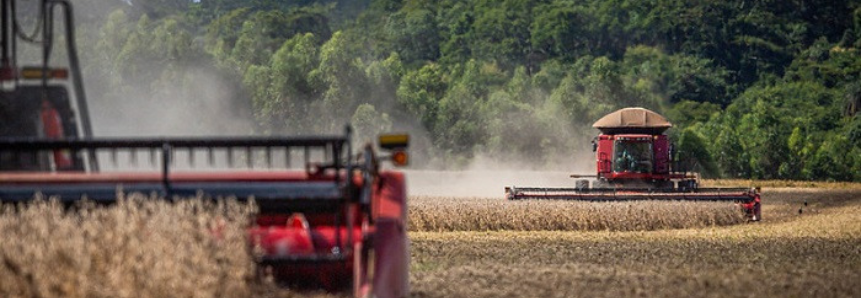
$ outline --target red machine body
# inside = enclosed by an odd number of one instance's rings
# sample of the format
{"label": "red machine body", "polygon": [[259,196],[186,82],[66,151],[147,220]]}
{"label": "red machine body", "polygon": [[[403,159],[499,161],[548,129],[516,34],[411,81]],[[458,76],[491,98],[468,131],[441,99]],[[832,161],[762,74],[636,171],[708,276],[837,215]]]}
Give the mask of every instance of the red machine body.
{"label": "red machine body", "polygon": [[516,187],[506,187],[505,191],[507,199],[555,199],[601,201],[638,200],[730,201],[737,202],[748,216],[753,220],[760,220],[760,196],[758,190],[753,188],[698,188],[698,175],[681,169],[674,156],[673,147],[664,132],[673,125],[663,117],[652,111],[641,108],[625,108],[609,114],[598,120],[593,126],[602,132],[592,141],[596,160],[596,173],[592,175],[571,175],[572,178],[595,178],[591,181],[586,179],[576,180],[576,188]]}
{"label": "red machine body", "polygon": [[[256,218],[256,226],[249,230],[249,241],[265,251],[264,265],[270,265],[276,279],[305,288],[321,288],[329,290],[336,290],[352,286],[356,297],[405,297],[408,293],[408,241],[404,224],[406,216],[406,193],[403,174],[399,172],[384,172],[379,175],[380,182],[373,186],[372,207],[371,213],[360,213],[361,205],[349,203],[344,209],[346,218],[353,221],[351,227],[334,222],[334,217],[329,214],[302,213],[261,215]],[[278,258],[305,258],[308,262],[278,263]],[[351,250],[337,254],[332,253],[342,248],[338,244],[345,239]],[[375,270],[369,279],[370,267]],[[379,256],[372,259],[370,252]]]}
{"label": "red machine body", "polygon": [[664,132],[672,126],[665,118],[649,110],[638,108],[629,108],[617,111],[606,116],[597,121],[593,126],[602,132],[593,141],[593,149],[596,153],[597,167],[594,184],[598,187],[631,188],[658,188],[663,189],[675,187],[675,182],[682,182],[682,187],[693,188],[697,177],[685,171],[679,171],[678,163],[674,161],[674,154],[671,143]]}
{"label": "red machine body", "polygon": [[[36,193],[59,198],[63,203],[70,206],[83,197],[97,204],[110,204],[116,201],[115,193],[120,186],[126,192],[162,193],[179,197],[202,192],[212,197],[235,196],[241,201],[254,196],[260,210],[248,232],[249,246],[263,253],[258,259],[261,273],[273,275],[277,281],[296,288],[335,291],[351,290],[355,297],[404,297],[408,295],[408,240],[406,232],[406,191],[404,173],[393,171],[372,172],[357,166],[346,166],[339,170],[298,171],[294,170],[207,172],[51,172],[15,171],[0,172],[0,203],[16,203],[30,201]],[[17,152],[31,146],[43,147],[42,151],[52,151],[61,143],[71,151],[79,141],[25,140],[1,138],[0,152]],[[144,142],[139,139],[126,142]]]}

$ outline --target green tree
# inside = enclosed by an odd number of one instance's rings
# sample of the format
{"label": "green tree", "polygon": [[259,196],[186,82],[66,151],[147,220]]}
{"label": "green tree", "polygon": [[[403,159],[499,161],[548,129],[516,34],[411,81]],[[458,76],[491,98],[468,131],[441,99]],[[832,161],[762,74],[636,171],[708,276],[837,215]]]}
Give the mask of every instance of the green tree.
{"label": "green tree", "polygon": [[813,178],[819,179],[826,178],[830,180],[850,180],[857,176],[857,172],[852,172],[853,168],[857,169],[857,158],[846,153],[853,152],[860,152],[857,148],[852,148],[845,137],[839,134],[833,133],[828,133],[824,140],[813,155],[809,163],[807,163],[805,171],[811,174]]}
{"label": "green tree", "polygon": [[394,107],[397,103],[397,97],[396,92],[401,79],[404,74],[405,68],[399,56],[396,52],[392,52],[391,55],[384,60],[376,60],[369,63],[365,69],[365,74],[368,79],[369,89],[367,101],[383,107]]}
{"label": "green tree", "polygon": [[[335,119],[346,119],[355,109],[358,104],[365,101],[365,95],[367,83],[367,79],[364,72],[364,63],[360,57],[360,45],[352,36],[339,31],[334,33],[332,37],[321,47],[319,69],[321,78],[328,87],[323,94],[323,103],[328,114]],[[334,129],[338,127],[330,127]]]}
{"label": "green tree", "polygon": [[150,17],[155,18],[159,18],[171,15],[178,11],[183,11],[187,10],[191,2],[183,0],[129,0],[129,3],[133,6],[139,9]]}
{"label": "green tree", "polygon": [[309,131],[319,119],[306,119],[311,112],[311,108],[314,101],[320,98],[324,87],[317,73],[316,69],[319,63],[319,55],[315,37],[310,33],[297,35],[283,43],[276,53],[272,56],[269,64],[265,66],[258,66],[252,65],[246,72],[246,88],[252,93],[255,115],[258,122],[275,131],[286,132],[300,132]]}
{"label": "green tree", "polygon": [[205,42],[205,46],[208,52],[214,56],[218,61],[223,62],[229,59],[229,55],[236,44],[242,31],[243,26],[245,21],[251,13],[251,10],[247,8],[242,8],[233,10],[218,18],[213,21],[206,26]]}
{"label": "green tree", "polygon": [[448,86],[443,76],[442,70],[438,64],[430,63],[417,70],[406,73],[400,82],[397,93],[398,98],[398,102],[405,106],[408,111],[413,115],[419,118],[424,127],[432,131],[436,130],[440,101],[446,93]]}
{"label": "green tree", "polygon": [[485,61],[496,61],[507,69],[514,66],[520,61],[524,61],[531,51],[529,43],[530,37],[529,27],[532,22],[531,12],[536,3],[528,0],[505,0],[500,3],[493,1],[482,2],[476,6],[475,20],[472,24],[472,40],[470,46],[474,58]]}
{"label": "green tree", "polygon": [[450,7],[443,6],[441,11],[438,26],[445,32],[440,36],[441,40],[440,50],[441,62],[454,64],[464,62],[472,58],[472,51],[470,46],[472,37],[472,27],[475,18],[471,7],[465,3],[460,2],[456,2]]}
{"label": "green tree", "polygon": [[805,163],[809,159],[809,155],[815,150],[812,145],[810,140],[806,135],[803,129],[799,127],[795,127],[787,140],[788,152],[788,160],[782,164],[778,171],[778,175],[782,177],[794,179],[806,179],[810,177],[811,173],[807,172],[805,168]]}
{"label": "green tree", "polygon": [[709,149],[717,164],[723,177],[736,178],[750,177],[751,171],[749,160],[749,153],[743,143],[736,125],[730,118],[722,118],[721,123],[706,123],[702,128],[707,132],[716,132],[718,135],[713,138],[714,142],[710,143]]}
{"label": "green tree", "polygon": [[691,165],[690,169],[698,172],[706,177],[715,177],[720,174],[714,159],[708,149],[704,136],[700,135],[694,128],[686,128],[679,133],[675,143],[676,149],[682,161]]}
{"label": "green tree", "polygon": [[675,104],[666,112],[665,116],[673,122],[675,126],[686,127],[698,123],[703,123],[709,121],[712,116],[721,111],[720,106],[712,103],[701,103],[687,100]]}
{"label": "green tree", "polygon": [[530,41],[532,49],[543,57],[555,57],[567,61],[572,61],[583,54],[587,52],[586,27],[584,13],[578,8],[556,2],[551,4],[541,5],[535,8],[535,17],[533,21],[530,25]]}
{"label": "green tree", "polygon": [[447,158],[455,160],[462,158],[471,158],[476,145],[484,144],[486,136],[485,124],[479,110],[480,99],[473,94],[465,84],[457,84],[439,102],[439,112],[436,125],[433,132],[438,137],[434,140],[436,146],[445,153]]}
{"label": "green tree", "polygon": [[356,139],[363,143],[366,142],[373,142],[373,141],[377,135],[390,131],[393,126],[388,114],[379,112],[375,109],[373,105],[365,103],[358,106],[351,118],[351,123],[355,129]]}
{"label": "green tree", "polygon": [[412,9],[408,6],[403,9],[389,16],[385,29],[395,51],[399,53],[403,60],[409,63],[436,60],[439,56],[439,44],[440,42],[439,31],[433,11],[421,8]]}
{"label": "green tree", "polygon": [[305,8],[293,9],[286,12],[279,10],[259,11],[255,12],[248,8],[239,8],[217,19],[207,26],[205,42],[208,52],[216,57],[222,64],[237,69],[240,74],[251,64],[260,65],[267,63],[270,57],[280,48],[284,41],[293,37],[298,34],[310,33],[317,37],[316,41],[318,46],[328,39],[331,34],[325,7],[314,6]]}

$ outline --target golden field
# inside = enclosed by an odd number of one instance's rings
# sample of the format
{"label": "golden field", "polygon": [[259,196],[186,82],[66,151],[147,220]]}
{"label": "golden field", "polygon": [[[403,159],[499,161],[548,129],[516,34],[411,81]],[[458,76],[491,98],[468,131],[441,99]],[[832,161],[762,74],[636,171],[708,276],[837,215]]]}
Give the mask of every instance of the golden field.
{"label": "golden field", "polygon": [[[677,296],[738,297],[856,297],[861,295],[861,192],[853,189],[764,189],[762,222],[747,223],[735,205],[718,203],[650,202],[591,203],[584,202],[526,201],[509,202],[499,198],[444,197],[410,196],[411,281],[412,297],[605,297],[634,296],[657,297]],[[151,202],[146,196],[132,195],[119,205],[107,208],[85,207],[76,212],[64,213],[58,205],[45,201],[25,206],[4,206],[0,215],[0,297],[328,297],[322,293],[299,294],[275,287],[269,280],[258,278],[243,234],[254,207],[233,202],[210,203],[195,199],[178,203]]]}
{"label": "golden field", "polygon": [[41,200],[31,204],[18,206],[4,205],[0,218],[0,297],[77,297],[86,298],[109,297],[236,297],[248,296],[250,292],[248,281],[255,269],[245,241],[245,230],[252,207],[234,202],[216,203],[199,199],[183,200],[171,203],[141,195],[130,195],[111,208],[83,206],[76,212],[65,212],[57,202]]}
{"label": "golden field", "polygon": [[764,195],[763,222],[736,225],[648,231],[527,231],[461,232],[412,232],[412,281],[414,297],[754,297],[858,297],[861,293],[861,206],[861,194],[857,191],[793,190],[766,191]]}
{"label": "golden field", "polygon": [[412,232],[490,231],[635,231],[732,225],[744,222],[746,217],[734,203],[713,202],[672,202],[654,201],[592,202],[549,200],[527,200],[509,201],[499,198],[428,197],[420,196],[410,198],[409,205],[408,229]]}

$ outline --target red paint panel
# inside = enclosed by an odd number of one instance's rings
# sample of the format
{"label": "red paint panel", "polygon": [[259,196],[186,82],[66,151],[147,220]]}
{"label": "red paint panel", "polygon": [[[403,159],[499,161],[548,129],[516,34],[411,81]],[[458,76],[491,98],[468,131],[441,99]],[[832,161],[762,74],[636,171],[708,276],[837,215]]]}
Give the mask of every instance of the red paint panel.
{"label": "red paint panel", "polygon": [[603,174],[610,173],[612,169],[613,143],[613,136],[601,135],[598,142],[597,157],[597,167],[599,175],[603,173]]}
{"label": "red paint panel", "polygon": [[[340,233],[342,243],[349,246],[353,244],[347,243],[349,231],[344,227],[337,228],[333,226],[311,226],[307,228],[288,226],[260,226],[249,229],[249,235],[250,239],[255,245],[259,245],[268,256],[276,256],[322,254],[326,254],[331,253],[331,249],[337,245],[337,234]],[[361,233],[361,227],[354,227],[352,230],[353,235],[352,239],[354,244],[362,240]]]}
{"label": "red paint panel", "polygon": [[[47,101],[43,101],[42,105],[41,118],[44,132],[46,137],[53,139],[57,139],[63,137],[64,135],[62,124],[62,120],[58,111]],[[71,168],[73,166],[71,156],[67,150],[55,150],[53,153],[53,160],[56,168],[60,170]]]}
{"label": "red paint panel", "polygon": [[656,174],[669,174],[669,165],[670,161],[669,150],[669,143],[668,139],[666,135],[658,135],[655,139],[653,143],[655,166],[654,170]]}
{"label": "red paint panel", "polygon": [[373,216],[375,220],[384,219],[391,219],[404,222],[406,215],[406,198],[405,179],[403,173],[399,172],[394,172],[386,171],[379,174],[379,183],[375,185],[373,202],[372,204],[374,208]]}
{"label": "red paint panel", "polygon": [[642,180],[659,179],[663,179],[667,177],[664,175],[654,175],[650,173],[623,172],[614,172],[609,175],[608,179],[609,178],[613,179],[632,180]]}
{"label": "red paint panel", "polygon": [[384,172],[379,175],[380,183],[375,188],[374,202],[375,206],[374,213],[375,223],[374,246],[375,254],[382,257],[376,258],[374,266],[375,270],[373,278],[373,296],[384,298],[406,297],[409,292],[408,275],[409,257],[408,248],[409,244],[406,232],[406,191],[404,175],[399,172]]}

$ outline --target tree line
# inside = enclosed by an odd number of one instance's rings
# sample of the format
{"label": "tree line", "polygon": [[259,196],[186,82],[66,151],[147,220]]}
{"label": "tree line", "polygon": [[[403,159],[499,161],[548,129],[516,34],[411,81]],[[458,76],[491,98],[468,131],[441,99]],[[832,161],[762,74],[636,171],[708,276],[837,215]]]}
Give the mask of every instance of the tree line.
{"label": "tree line", "polygon": [[[614,0],[439,0],[303,1],[155,0],[122,2],[81,12],[82,58],[87,67],[85,75],[107,83],[89,87],[96,96],[115,97],[132,91],[180,100],[193,95],[165,85],[193,85],[201,70],[219,77],[232,86],[231,103],[254,119],[255,133],[276,134],[338,131],[349,121],[363,141],[382,131],[405,130],[415,133],[417,166],[461,167],[478,155],[530,163],[537,168],[568,167],[577,151],[589,151],[589,140],[598,132],[589,125],[610,111],[629,106],[648,107],[668,117],[676,126],[670,132],[679,150],[707,176],[764,179],[861,180],[861,117],[857,116],[861,100],[861,3],[854,1],[771,0],[748,1]],[[82,1],[79,6],[95,5],[96,0]]]}

